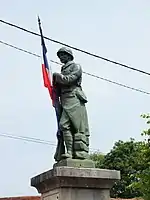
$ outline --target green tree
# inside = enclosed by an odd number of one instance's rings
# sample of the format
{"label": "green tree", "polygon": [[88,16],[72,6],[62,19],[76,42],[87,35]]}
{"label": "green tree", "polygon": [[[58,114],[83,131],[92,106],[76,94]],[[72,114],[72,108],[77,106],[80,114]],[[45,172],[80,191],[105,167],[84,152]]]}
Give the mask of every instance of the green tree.
{"label": "green tree", "polygon": [[[100,168],[119,170],[121,173],[121,180],[117,181],[114,186],[111,190],[111,197],[130,198],[137,197],[141,196],[141,191],[137,188],[129,187],[133,182],[137,182],[136,172],[142,169],[143,167],[139,161],[139,158],[142,147],[142,142],[135,142],[135,140],[131,138],[128,142],[124,142],[120,140],[119,141],[115,143],[113,148],[109,153],[105,155],[103,159],[101,159],[101,155],[93,155],[93,160],[96,160],[96,166]],[[100,158],[100,162],[99,163],[98,158]]]}
{"label": "green tree", "polygon": [[[136,177],[138,181],[131,184],[131,188],[137,189],[141,192],[143,199],[148,200],[150,200],[150,142],[149,138],[147,141],[146,138],[142,144],[143,147],[142,150],[140,154],[140,162],[142,166],[143,164],[143,169],[136,172]],[[150,114],[145,114],[140,116],[145,119],[146,119],[146,122],[149,126],[150,124]],[[150,137],[150,127],[142,132],[142,135],[148,137],[146,136]]]}
{"label": "green tree", "polygon": [[95,163],[96,168],[102,168],[103,166],[104,158],[104,154],[103,154],[99,152],[94,152],[94,153],[90,155],[90,159],[94,161]]}

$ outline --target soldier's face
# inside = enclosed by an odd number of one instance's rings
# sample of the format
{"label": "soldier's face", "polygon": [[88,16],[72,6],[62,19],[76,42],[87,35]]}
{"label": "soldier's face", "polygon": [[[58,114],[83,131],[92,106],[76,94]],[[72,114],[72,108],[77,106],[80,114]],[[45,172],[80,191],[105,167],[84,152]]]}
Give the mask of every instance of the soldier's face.
{"label": "soldier's face", "polygon": [[69,60],[70,62],[70,55],[68,55],[68,54],[64,52],[60,52],[59,57],[59,58],[61,62],[62,63],[66,64]]}

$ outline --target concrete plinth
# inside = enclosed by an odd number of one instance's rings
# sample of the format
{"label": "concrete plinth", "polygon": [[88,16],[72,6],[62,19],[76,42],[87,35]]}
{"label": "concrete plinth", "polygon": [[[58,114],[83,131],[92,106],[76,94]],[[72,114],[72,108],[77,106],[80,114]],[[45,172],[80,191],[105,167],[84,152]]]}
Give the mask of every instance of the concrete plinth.
{"label": "concrete plinth", "polygon": [[64,159],[60,161],[59,162],[54,164],[53,167],[53,168],[63,166],[77,168],[95,168],[95,163],[91,160],[86,159],[82,160],[76,159],[66,158],[68,159]]}
{"label": "concrete plinth", "polygon": [[109,200],[110,198],[110,190],[113,185],[115,181],[120,179],[120,172],[112,170],[99,169],[93,168],[84,168],[62,167],[55,167],[55,168],[39,175],[31,179],[31,186],[35,187],[41,195],[42,200]]}

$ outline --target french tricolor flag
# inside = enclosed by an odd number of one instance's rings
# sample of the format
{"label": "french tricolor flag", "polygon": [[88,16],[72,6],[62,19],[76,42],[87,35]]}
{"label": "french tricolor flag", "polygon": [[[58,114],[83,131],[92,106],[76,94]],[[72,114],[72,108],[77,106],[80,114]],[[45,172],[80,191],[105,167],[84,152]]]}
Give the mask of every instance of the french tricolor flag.
{"label": "french tricolor flag", "polygon": [[44,64],[42,64],[42,70],[44,85],[48,90],[51,98],[53,102],[53,100],[52,83],[51,84],[50,72],[47,58],[46,53],[47,53],[47,49],[45,44],[43,35],[40,21],[39,17],[38,16],[39,27],[41,35],[41,43],[42,47],[43,57]]}

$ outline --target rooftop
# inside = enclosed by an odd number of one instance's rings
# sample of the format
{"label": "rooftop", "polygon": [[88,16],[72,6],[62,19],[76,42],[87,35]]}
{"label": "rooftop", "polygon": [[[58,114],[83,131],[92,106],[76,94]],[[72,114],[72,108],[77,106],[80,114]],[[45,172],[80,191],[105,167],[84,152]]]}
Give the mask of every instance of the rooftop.
{"label": "rooftop", "polygon": [[[40,200],[40,196],[21,196],[17,197],[6,197],[0,198],[0,200]],[[119,199],[113,199],[113,198],[110,200],[139,200],[135,198],[131,199],[123,199],[117,198]]]}

